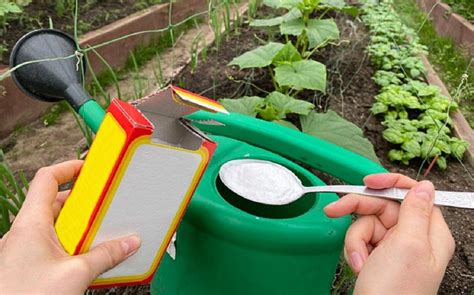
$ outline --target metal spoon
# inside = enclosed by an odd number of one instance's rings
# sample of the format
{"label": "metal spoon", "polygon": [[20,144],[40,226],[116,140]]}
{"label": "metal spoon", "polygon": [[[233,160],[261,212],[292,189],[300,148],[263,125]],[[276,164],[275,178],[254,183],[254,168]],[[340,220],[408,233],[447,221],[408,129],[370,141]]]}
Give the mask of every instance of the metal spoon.
{"label": "metal spoon", "polygon": [[[249,159],[242,159],[230,161],[221,166],[219,173],[221,181],[231,190],[242,197],[255,202],[271,205],[284,205],[292,202],[298,199],[306,193],[319,192],[352,193],[370,196],[399,200],[403,200],[409,189],[392,188],[376,190],[368,188],[364,186],[344,185],[317,186],[311,187],[304,187],[298,177],[292,172],[284,166],[268,161]],[[463,192],[435,191],[435,205],[474,209],[474,192]]]}

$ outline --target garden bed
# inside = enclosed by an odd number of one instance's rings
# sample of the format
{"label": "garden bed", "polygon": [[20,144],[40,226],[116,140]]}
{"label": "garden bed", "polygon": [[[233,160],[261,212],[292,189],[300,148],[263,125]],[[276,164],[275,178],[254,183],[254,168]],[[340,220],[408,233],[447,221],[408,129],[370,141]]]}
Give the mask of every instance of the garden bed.
{"label": "garden bed", "polygon": [[451,38],[457,45],[467,52],[469,56],[474,56],[474,20],[467,20],[462,16],[454,12],[450,6],[444,3],[436,3],[439,1],[433,0],[417,0],[418,4],[425,12],[430,14],[430,17],[433,21],[436,30],[439,35]]}
{"label": "garden bed", "polygon": [[[47,109],[50,105],[46,103],[31,99],[18,89],[11,77],[8,77],[0,82],[0,138],[4,137],[14,130],[22,127],[44,114]],[[121,19],[94,31],[87,33],[80,38],[80,44],[83,49],[89,46],[93,46],[128,34],[145,30],[165,29],[169,25],[168,17],[169,5],[167,4],[159,4]],[[123,67],[127,61],[132,50],[138,47],[145,47],[153,41],[158,40],[159,34],[152,34],[148,33],[139,35],[124,39],[109,45],[97,48],[97,52],[113,67],[116,69]],[[171,20],[172,24],[177,24],[190,16],[207,10],[208,6],[206,0],[181,1],[173,2]],[[90,51],[88,54],[88,60],[91,67],[97,74],[102,72],[108,68],[95,53]],[[0,74],[2,74],[9,68],[5,67],[2,71],[0,65]]]}
{"label": "garden bed", "polygon": [[[0,64],[9,65],[9,57],[13,46],[20,37],[32,30],[49,27],[49,17],[55,28],[73,35],[74,31],[74,21],[72,7],[73,1],[60,0],[62,1],[33,1],[24,8],[22,14],[10,14],[11,20],[7,19],[8,25],[5,33],[1,36],[5,50],[1,57]],[[138,1],[126,0],[119,1],[107,0],[100,1],[94,0],[83,0],[79,2],[79,8],[78,34],[81,35],[90,31],[95,30],[138,11],[146,8],[155,4],[165,2],[160,0],[142,0]]]}
{"label": "garden bed", "polygon": [[[397,172],[416,177],[421,161],[412,162],[410,166],[398,165],[388,160],[387,154],[391,147],[382,137],[383,128],[378,119],[370,115],[370,109],[378,92],[378,86],[371,80],[374,73],[365,51],[368,41],[368,36],[365,27],[355,19],[339,16],[337,20],[343,40],[350,40],[349,44],[343,41],[339,46],[329,46],[315,58],[328,66],[328,94],[305,93],[306,100],[314,103],[317,109],[323,111],[330,109],[362,128],[364,133],[374,146],[377,154],[383,165],[393,172]],[[190,90],[215,99],[224,98],[234,98],[246,95],[265,95],[265,91],[272,91],[272,85],[265,71],[244,70],[240,71],[234,67],[229,67],[228,63],[235,57],[262,44],[253,35],[266,40],[269,34],[265,31],[245,26],[241,30],[240,35],[234,36],[223,42],[218,52],[212,52],[193,74],[189,66],[176,78],[180,85]],[[450,294],[468,294],[474,285],[474,245],[470,242],[473,230],[474,212],[470,210],[444,208],[443,212],[457,242],[456,254],[450,264],[441,288],[441,293]],[[434,183],[438,189],[460,191],[474,191],[474,184],[471,177],[461,164],[455,161],[450,161],[445,172],[435,167],[426,178]],[[332,182],[331,178],[323,177],[327,181]],[[198,77],[208,77],[203,79]]]}
{"label": "garden bed", "polygon": [[[391,171],[406,174],[415,178],[420,162],[413,162],[408,167],[389,162],[386,155],[391,147],[382,137],[383,127],[378,119],[370,115],[370,109],[379,90],[372,80],[374,71],[365,52],[368,41],[367,29],[355,19],[345,16],[336,16],[342,40],[338,46],[328,46],[315,57],[328,67],[328,85],[327,94],[317,94],[309,91],[303,92],[301,97],[315,104],[317,111],[333,110],[343,117],[362,128],[365,134],[374,146],[375,150],[383,165]],[[253,36],[256,35],[266,41],[270,34],[264,30],[254,29],[244,25],[237,36],[233,34],[224,39],[218,51],[209,50],[205,61],[200,60],[196,71],[189,65],[174,79],[175,83],[190,90],[215,99],[226,97],[233,98],[245,95],[264,95],[266,91],[272,91],[272,84],[269,80],[266,70],[241,70],[227,65],[233,58],[262,44]],[[455,256],[449,267],[440,291],[444,294],[468,294],[474,286],[474,245],[470,242],[472,239],[474,211],[445,208],[443,210],[457,243]],[[466,191],[474,191],[474,183],[460,163],[451,160],[448,165],[448,170],[444,171],[434,168],[426,178],[434,182],[438,189]],[[64,134],[72,134],[73,124],[66,129],[59,125],[50,128],[59,128],[51,136],[47,144],[64,146],[73,149],[77,142],[79,133],[73,138],[63,138]],[[97,293],[133,293],[144,294],[149,291],[146,287],[116,289]],[[60,148],[47,155],[45,165],[60,158]],[[37,160],[23,163],[31,175],[38,166]],[[37,140],[37,146],[30,146],[31,141],[26,141],[30,153],[40,153],[39,148],[45,147]],[[14,162],[20,160],[27,146],[12,146],[18,158]],[[37,122],[26,131],[32,137],[36,136],[34,129],[40,126],[42,122]],[[320,176],[329,183],[336,181],[326,176]],[[54,142],[54,135],[58,139],[64,139],[60,142]],[[64,124],[73,119],[69,118],[59,124]],[[9,151],[7,158],[13,160]],[[339,292],[347,292],[347,289],[343,289]],[[72,157],[70,152],[66,158]],[[260,12],[266,14],[266,9]]]}

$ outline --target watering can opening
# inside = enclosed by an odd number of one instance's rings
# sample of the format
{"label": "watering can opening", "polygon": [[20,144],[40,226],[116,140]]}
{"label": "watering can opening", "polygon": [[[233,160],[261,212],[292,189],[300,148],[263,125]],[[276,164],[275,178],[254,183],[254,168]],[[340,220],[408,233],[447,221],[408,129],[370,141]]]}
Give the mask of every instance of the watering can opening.
{"label": "watering can opening", "polygon": [[[247,213],[260,217],[277,219],[294,218],[299,216],[305,213],[313,207],[316,199],[316,194],[314,193],[307,194],[294,202],[284,205],[272,205],[251,201],[235,193],[224,184],[218,174],[215,181],[217,190],[222,198],[231,205]],[[304,185],[308,185],[312,182],[302,173],[303,168],[299,166],[295,167],[289,167],[281,163],[279,163],[292,171],[301,181]]]}

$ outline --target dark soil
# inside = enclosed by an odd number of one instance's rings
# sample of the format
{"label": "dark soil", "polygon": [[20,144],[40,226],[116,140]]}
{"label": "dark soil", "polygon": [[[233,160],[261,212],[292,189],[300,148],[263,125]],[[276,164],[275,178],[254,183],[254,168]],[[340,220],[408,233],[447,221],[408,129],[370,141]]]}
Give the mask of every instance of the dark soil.
{"label": "dark soil", "polygon": [[[340,44],[326,48],[316,56],[317,60],[325,64],[328,69],[328,90],[326,95],[312,92],[303,93],[300,98],[313,102],[318,110],[332,109],[348,120],[362,128],[366,136],[372,143],[383,166],[392,172],[398,172],[416,179],[421,162],[414,161],[408,166],[389,162],[387,154],[391,147],[382,137],[383,128],[379,119],[371,116],[369,110],[379,89],[371,78],[374,72],[366,55],[365,51],[368,41],[366,28],[356,20],[345,17],[337,17],[342,36]],[[190,90],[215,99],[227,97],[236,98],[245,95],[264,95],[265,91],[272,91],[272,86],[266,72],[261,70],[244,70],[239,72],[238,68],[226,66],[233,58],[259,45],[257,37],[266,41],[271,33],[253,28],[243,27],[238,35],[232,36],[225,40],[217,51],[208,54],[206,61],[193,73],[187,67],[177,79],[180,85]],[[472,236],[474,232],[474,211],[450,208],[443,208],[443,212],[456,241],[456,252],[449,266],[440,290],[441,294],[469,294],[474,289],[474,245]],[[474,191],[474,182],[472,176],[472,167],[466,167],[454,160],[450,160],[446,172],[434,167],[426,178],[422,175],[429,163],[425,164],[419,179],[427,179],[433,182],[438,190]],[[325,176],[321,177],[328,182],[335,181]]]}
{"label": "dark soil", "polygon": [[[54,28],[59,29],[73,35],[74,29],[74,21],[72,7],[66,7],[62,12],[56,8],[56,3],[61,1],[43,1],[34,1],[24,8],[23,13],[16,15],[12,15],[8,22],[5,33],[0,33],[0,40],[9,50],[1,55],[0,64],[8,65],[10,53],[13,46],[18,39],[29,31],[42,28],[49,28],[49,18],[51,18]],[[154,4],[164,2],[159,0],[138,0],[140,1],[124,0],[117,1],[109,0],[79,0],[78,33],[80,35],[96,29]],[[60,0],[64,3],[72,1]]]}

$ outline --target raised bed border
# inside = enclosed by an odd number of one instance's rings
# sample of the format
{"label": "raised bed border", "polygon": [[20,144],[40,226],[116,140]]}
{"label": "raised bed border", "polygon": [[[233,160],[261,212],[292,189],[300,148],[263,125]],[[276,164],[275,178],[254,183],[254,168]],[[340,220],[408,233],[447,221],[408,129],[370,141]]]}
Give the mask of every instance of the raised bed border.
{"label": "raised bed border", "polygon": [[[52,104],[34,100],[28,97],[20,90],[16,86],[12,78],[9,77],[0,82],[0,139],[14,131],[17,127],[25,125],[41,117]],[[98,29],[85,34],[80,40],[81,47],[84,48],[88,45],[92,46],[124,35],[139,31],[167,28],[168,24],[169,3],[164,4],[158,4],[144,10],[138,12]],[[125,65],[131,50],[139,46],[147,46],[156,36],[156,34],[143,34],[121,40],[113,44],[98,48],[97,52],[103,56],[112,67],[119,68]],[[208,8],[207,0],[178,0],[172,4],[171,24],[175,24],[197,13],[204,11]],[[88,57],[90,64],[96,73],[100,73],[105,69],[105,65],[101,62],[93,52],[89,52]],[[0,74],[5,72],[10,68],[0,65]]]}
{"label": "raised bed border", "polygon": [[[469,124],[463,115],[458,109],[454,112],[450,114],[453,121],[453,131],[455,136],[468,142],[470,145],[466,151],[465,156],[470,165],[474,168],[474,132],[471,128]],[[426,70],[426,74],[427,82],[432,85],[438,86],[441,90],[441,94],[445,95],[449,100],[453,100],[443,82],[436,72],[424,53],[421,58]]]}
{"label": "raised bed border", "polygon": [[437,0],[415,0],[420,8],[427,13],[430,13],[430,18],[432,19],[436,32],[441,36],[447,37],[453,40],[457,46],[466,51],[467,55],[474,56],[474,26],[462,16],[453,12],[450,6]]}

